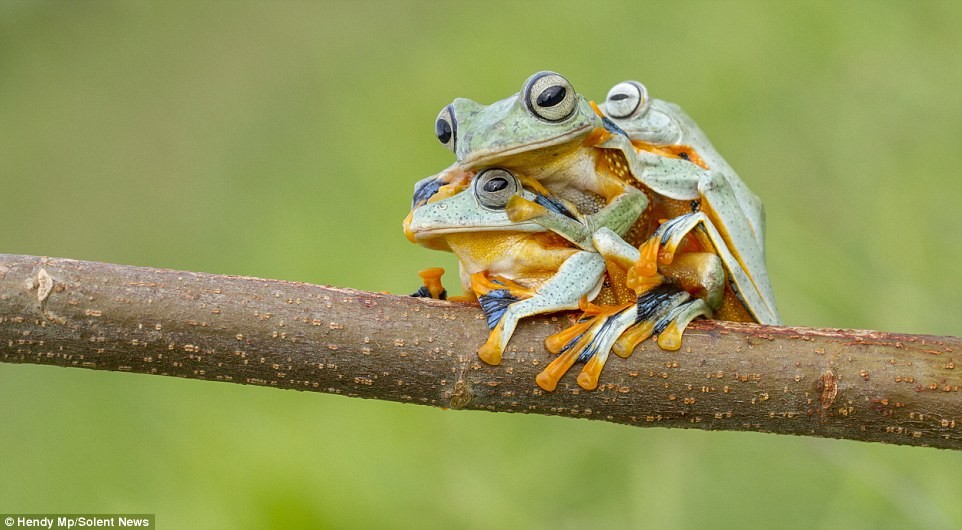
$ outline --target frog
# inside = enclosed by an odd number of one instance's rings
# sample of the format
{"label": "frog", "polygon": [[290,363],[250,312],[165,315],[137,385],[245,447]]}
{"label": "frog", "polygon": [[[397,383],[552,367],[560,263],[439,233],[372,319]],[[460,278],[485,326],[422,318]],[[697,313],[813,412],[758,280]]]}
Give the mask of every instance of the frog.
{"label": "frog", "polygon": [[[637,153],[630,161],[639,166],[650,167],[661,164],[680,162],[702,170],[676,172],[671,178],[657,183],[658,193],[677,200],[689,200],[699,208],[662,224],[645,244],[644,257],[631,272],[634,279],[655,273],[655,261],[670,262],[674,250],[684,238],[698,227],[697,234],[705,247],[710,248],[721,257],[731,278],[732,287],[752,318],[761,324],[780,325],[781,320],[765,264],[764,210],[761,201],[747,186],[712,144],[696,122],[676,104],[650,97],[647,88],[639,81],[629,80],[614,84],[599,110],[627,136]],[[655,172],[659,178],[669,172]]]}
{"label": "frog", "polygon": [[[568,309],[582,309],[591,318],[545,341],[549,350],[560,355],[535,378],[540,387],[551,392],[575,362],[586,362],[576,382],[588,391],[595,388],[610,351],[623,352],[626,348],[617,348],[619,336],[631,329],[651,330],[672,325],[684,327],[694,316],[711,316],[710,302],[691,295],[679,282],[664,282],[654,289],[615,297],[615,305],[596,305],[589,303],[605,289],[613,292],[609,275],[613,261],[628,265],[640,259],[638,249],[627,243],[611,226],[595,227],[566,200],[556,196],[531,178],[519,177],[502,168],[488,168],[474,174],[455,167],[419,182],[415,187],[412,210],[404,224],[409,239],[428,248],[453,251],[460,260],[462,285],[466,292],[475,292],[491,329],[488,341],[478,350],[482,361],[497,365],[519,319],[532,315]],[[614,209],[613,226],[627,227],[647,205],[643,194],[635,190],[635,198]],[[416,294],[436,298],[447,291],[439,283],[439,268],[421,272],[426,285]],[[696,283],[714,285],[711,296],[717,297],[725,275],[719,262],[714,269],[704,270]],[[513,208],[531,208],[542,209],[533,215],[512,213]],[[684,269],[684,255],[675,264],[676,272]]]}

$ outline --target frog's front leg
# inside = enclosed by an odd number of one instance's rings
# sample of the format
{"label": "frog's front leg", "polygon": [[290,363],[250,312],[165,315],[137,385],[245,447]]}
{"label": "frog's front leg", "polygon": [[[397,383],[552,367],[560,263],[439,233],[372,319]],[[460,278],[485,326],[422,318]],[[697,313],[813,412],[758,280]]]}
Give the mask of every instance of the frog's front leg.
{"label": "frog's front leg", "polygon": [[[636,321],[631,329],[627,329],[612,349],[620,356],[627,357],[637,344],[653,334],[658,334],[658,345],[667,350],[677,350],[680,346],[681,335],[689,322],[698,316],[711,317],[713,310],[718,308],[724,295],[726,278],[725,269],[721,258],[715,254],[704,252],[688,252],[681,254],[670,264],[663,265],[650,277],[639,279],[632,269],[633,265],[643,259],[643,253],[628,244],[612,232],[603,229],[594,234],[595,247],[610,261],[629,269],[628,285],[639,293]],[[663,287],[666,277],[670,282],[670,287]],[[689,294],[688,298],[681,296],[681,292]],[[672,313],[665,313],[670,308]]]}
{"label": "frog's front leg", "polygon": [[[520,319],[529,316],[563,310],[576,309],[584,296],[590,299],[596,296],[601,287],[605,269],[605,260],[599,253],[582,251],[574,254],[565,261],[554,276],[536,289],[536,293],[529,298],[517,301],[510,301],[500,306],[492,304],[501,314],[488,319],[491,332],[487,341],[479,350],[479,357],[489,364],[496,365],[500,363],[504,351]],[[483,307],[486,302],[482,300]]]}
{"label": "frog's front leg", "polygon": [[638,219],[648,206],[647,195],[632,186],[624,186],[624,192],[617,196],[606,206],[594,214],[586,216],[582,221],[531,201],[519,195],[514,196],[509,200],[506,211],[512,222],[532,221],[560,235],[584,250],[595,250],[593,238],[598,230],[604,228],[622,236]]}
{"label": "frog's front leg", "polygon": [[[725,240],[705,212],[695,212],[676,217],[665,222],[659,228],[642,246],[638,263],[629,272],[629,281],[640,281],[657,273],[659,264],[668,266],[673,262],[676,251],[686,236],[698,227],[710,243],[714,251],[720,258],[738,294],[759,322],[769,324],[776,324],[780,321],[777,311],[765,302],[751,277],[731,252]],[[762,279],[767,282],[767,277]]]}
{"label": "frog's front leg", "polygon": [[[740,201],[737,192],[725,174],[703,169],[685,160],[662,157],[645,151],[637,152],[632,156],[622,140],[616,147],[623,149],[631,164],[633,173],[647,186],[657,193],[676,200],[699,200],[703,211],[680,217],[677,225],[668,228],[678,236],[672,240],[676,248],[686,231],[701,223],[708,238],[725,265],[741,299],[757,321],[764,324],[779,325],[780,317],[775,306],[764,258],[763,211],[757,197]],[[651,239],[648,246],[642,248],[646,263],[644,272],[652,274],[656,266],[654,259],[659,253],[655,245],[662,246],[670,242],[657,243]],[[673,250],[659,252],[669,261]]]}
{"label": "frog's front leg", "polygon": [[622,193],[617,196],[607,205],[598,212],[587,216],[586,223],[593,238],[600,229],[607,229],[622,237],[636,222],[649,205],[647,196],[640,190],[630,185],[625,185]]}

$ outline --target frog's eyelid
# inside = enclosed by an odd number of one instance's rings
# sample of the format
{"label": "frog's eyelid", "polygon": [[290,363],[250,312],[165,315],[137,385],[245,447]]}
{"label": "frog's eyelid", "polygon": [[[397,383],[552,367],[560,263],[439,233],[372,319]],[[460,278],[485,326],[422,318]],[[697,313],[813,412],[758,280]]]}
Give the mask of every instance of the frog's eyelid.
{"label": "frog's eyelid", "polygon": [[[521,189],[520,183],[517,178],[510,172],[501,168],[489,168],[477,174],[474,183],[474,194],[480,206],[487,209],[494,210],[501,210],[505,208],[509,199]],[[486,184],[496,179],[503,179],[506,184],[493,191],[486,191]]]}
{"label": "frog's eyelid", "polygon": [[550,122],[560,122],[573,115],[577,107],[577,95],[573,87],[566,78],[554,72],[544,71],[531,76],[525,83],[522,90],[522,94],[526,108],[532,114],[538,118]]}
{"label": "frog's eyelid", "polygon": [[649,106],[649,99],[646,87],[638,81],[629,80],[614,85],[606,97],[606,113],[610,116],[617,119],[623,119],[630,118],[644,114]]}
{"label": "frog's eyelid", "polygon": [[449,104],[440,111],[435,123],[435,134],[439,141],[446,147],[454,153],[457,139],[457,123],[453,109],[453,106]]}

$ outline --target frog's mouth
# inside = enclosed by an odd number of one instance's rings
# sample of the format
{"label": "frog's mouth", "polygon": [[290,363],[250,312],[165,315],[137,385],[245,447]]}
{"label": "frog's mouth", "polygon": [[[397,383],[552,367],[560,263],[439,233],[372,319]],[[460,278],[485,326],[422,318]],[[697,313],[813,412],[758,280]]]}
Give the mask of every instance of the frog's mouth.
{"label": "frog's mouth", "polygon": [[411,223],[405,223],[405,234],[411,242],[416,242],[435,238],[448,235],[463,234],[471,234],[476,232],[487,233],[495,232],[508,233],[523,233],[544,232],[545,228],[533,222],[523,222],[504,225],[475,225],[468,227],[426,227],[414,225]]}
{"label": "frog's mouth", "polygon": [[415,210],[411,210],[403,221],[402,226],[405,237],[411,242],[417,244],[451,235],[460,234],[502,232],[522,233],[541,232],[546,231],[543,227],[533,222],[517,222],[501,224],[487,224],[464,226],[432,226],[430,222],[415,218]]}
{"label": "frog's mouth", "polygon": [[480,150],[473,156],[462,161],[462,165],[466,167],[480,167],[492,165],[505,158],[527,153],[535,155],[537,151],[546,150],[556,147],[558,152],[552,153],[553,157],[564,151],[572,150],[582,147],[581,143],[574,143],[574,145],[566,145],[572,140],[581,136],[586,136],[585,131],[595,128],[594,124],[588,123],[583,126],[560,135],[535,142],[503,150]]}

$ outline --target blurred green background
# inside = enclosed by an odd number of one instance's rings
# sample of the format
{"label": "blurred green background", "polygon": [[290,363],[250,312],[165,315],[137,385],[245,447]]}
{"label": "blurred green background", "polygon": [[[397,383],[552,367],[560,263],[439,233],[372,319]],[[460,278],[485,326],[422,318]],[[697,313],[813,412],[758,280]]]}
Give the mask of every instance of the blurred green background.
{"label": "blurred green background", "polygon": [[[405,293],[417,286],[416,270],[438,264],[455,269],[452,257],[408,244],[400,230],[414,182],[447,166],[453,158],[432,136],[436,113],[457,95],[488,103],[516,92],[529,74],[545,68],[563,72],[580,92],[599,101],[621,79],[640,79],[654,96],[679,103],[693,116],[768,208],[768,266],[786,323],[958,335],[962,296],[959,202],[962,196],[962,3],[956,2],[388,2],[3,2],[0,11],[0,251],[273,278]],[[962,455],[945,451],[757,434],[631,428],[584,420],[452,411],[271,389],[49,367],[0,365],[0,512],[155,512],[160,528],[616,528],[962,528]]]}

